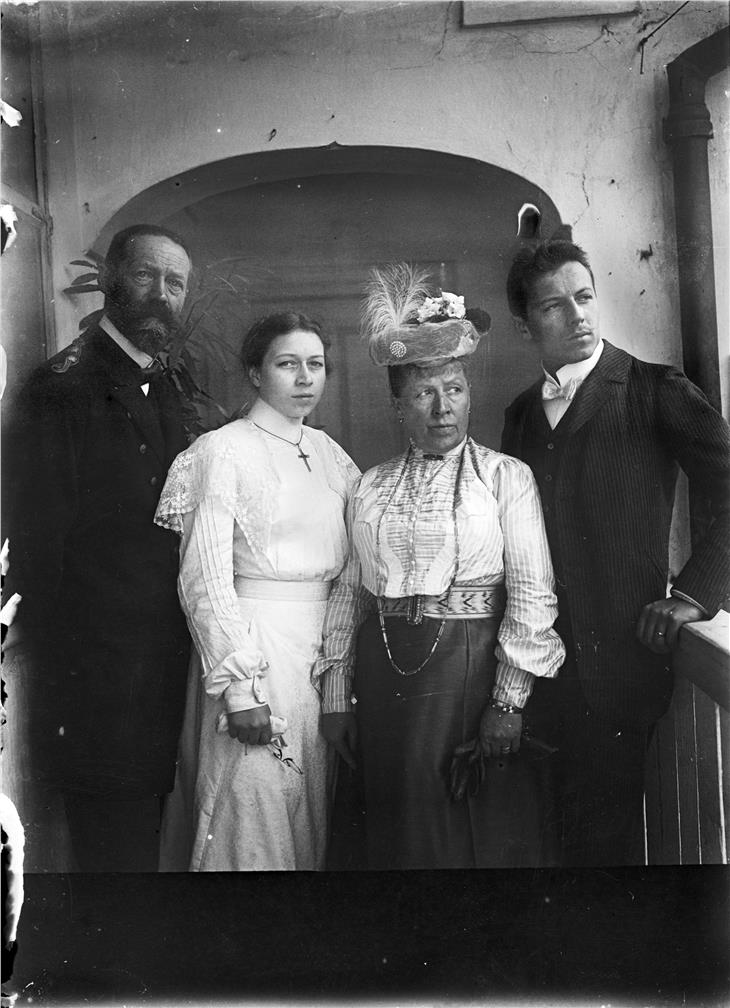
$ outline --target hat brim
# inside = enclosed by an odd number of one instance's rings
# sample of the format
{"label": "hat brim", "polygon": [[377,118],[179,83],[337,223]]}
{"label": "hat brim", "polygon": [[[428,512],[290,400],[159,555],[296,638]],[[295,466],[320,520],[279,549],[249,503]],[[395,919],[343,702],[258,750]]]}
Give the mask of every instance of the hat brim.
{"label": "hat brim", "polygon": [[402,366],[408,364],[424,366],[448,359],[468,356],[476,350],[481,335],[468,319],[450,319],[442,322],[429,322],[403,326],[388,331],[370,343],[370,357],[377,366]]}

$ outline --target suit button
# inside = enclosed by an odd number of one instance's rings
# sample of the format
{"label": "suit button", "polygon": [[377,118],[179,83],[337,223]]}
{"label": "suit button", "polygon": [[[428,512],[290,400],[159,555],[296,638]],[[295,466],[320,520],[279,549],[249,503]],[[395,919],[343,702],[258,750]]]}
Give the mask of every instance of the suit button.
{"label": "suit button", "polygon": [[553,450],[554,446],[554,444],[552,443],[548,443],[547,445],[547,449],[549,450]]}
{"label": "suit button", "polygon": [[143,443],[144,444],[140,444],[139,449],[139,453],[142,454],[146,453],[147,449],[147,445]]}
{"label": "suit button", "polygon": [[553,477],[549,474],[548,473],[545,477],[546,482],[551,482]]}
{"label": "suit button", "polygon": [[150,485],[153,486],[157,485],[158,481],[158,477],[154,476],[150,479]]}

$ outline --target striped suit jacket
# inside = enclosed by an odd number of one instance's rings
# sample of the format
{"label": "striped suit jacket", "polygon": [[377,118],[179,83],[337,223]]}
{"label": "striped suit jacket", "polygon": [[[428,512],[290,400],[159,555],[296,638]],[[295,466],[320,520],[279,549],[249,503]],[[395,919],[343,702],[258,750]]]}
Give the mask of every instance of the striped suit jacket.
{"label": "striped suit jacket", "polygon": [[[653,654],[635,639],[636,625],[643,606],[665,596],[668,577],[668,543],[678,467],[687,474],[693,498],[705,501],[712,518],[683,569],[674,578],[673,587],[695,600],[713,616],[730,594],[730,446],[727,424],[682,372],[668,366],[645,363],[605,341],[603,353],[558,426],[565,439],[553,485],[553,505],[545,520],[556,566],[561,572],[561,591],[578,673],[587,703],[598,713],[621,724],[649,725],[665,712],[672,694],[672,676],[667,657]],[[530,417],[541,394],[542,379],[520,395],[506,410],[502,446],[504,452],[524,459]]]}

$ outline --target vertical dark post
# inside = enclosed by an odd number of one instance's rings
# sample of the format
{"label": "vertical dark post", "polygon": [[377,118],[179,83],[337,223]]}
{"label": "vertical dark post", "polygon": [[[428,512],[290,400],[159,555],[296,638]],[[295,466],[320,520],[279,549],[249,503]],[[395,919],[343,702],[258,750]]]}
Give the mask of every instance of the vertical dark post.
{"label": "vertical dark post", "polygon": [[685,372],[705,393],[712,404],[719,410],[721,406],[709,173],[707,144],[713,133],[709,112],[705,103],[705,87],[708,79],[728,65],[730,46],[730,31],[723,30],[685,51],[667,67],[670,102],[669,113],[664,123],[664,137],[672,149],[673,161],[681,324]]}

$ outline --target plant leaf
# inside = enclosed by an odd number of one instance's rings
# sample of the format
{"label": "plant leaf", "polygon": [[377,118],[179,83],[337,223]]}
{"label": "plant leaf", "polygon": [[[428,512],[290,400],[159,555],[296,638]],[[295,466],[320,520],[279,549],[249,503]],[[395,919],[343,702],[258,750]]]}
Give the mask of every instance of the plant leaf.
{"label": "plant leaf", "polygon": [[99,276],[98,271],[86,273],[76,277],[72,283],[72,286],[77,286],[81,284],[92,282],[98,282]]}
{"label": "plant leaf", "polygon": [[100,288],[97,283],[92,284],[88,283],[82,284],[77,286],[74,282],[74,284],[64,289],[63,293],[75,294],[89,292],[99,292]]}

